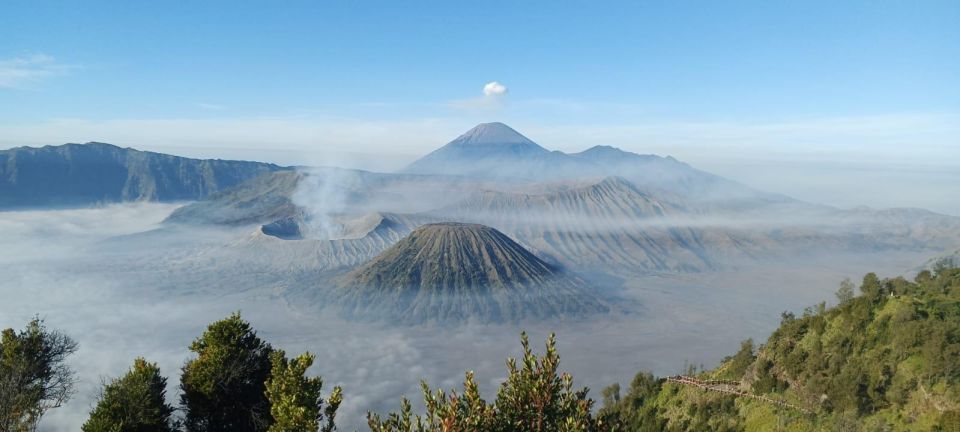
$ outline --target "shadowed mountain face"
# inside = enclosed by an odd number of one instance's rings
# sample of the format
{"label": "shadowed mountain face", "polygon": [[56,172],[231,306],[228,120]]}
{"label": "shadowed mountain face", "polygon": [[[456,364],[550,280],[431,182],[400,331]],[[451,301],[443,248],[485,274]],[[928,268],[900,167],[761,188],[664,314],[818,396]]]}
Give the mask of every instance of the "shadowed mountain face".
{"label": "shadowed mountain face", "polygon": [[349,314],[365,317],[383,317],[407,322],[481,320],[516,320],[526,317],[566,317],[606,311],[607,307],[589,293],[582,281],[541,260],[505,235],[492,228],[480,225],[455,223],[437,223],[423,225],[369,262],[344,277],[334,295],[334,300],[346,307]]}
{"label": "shadowed mountain face", "polygon": [[292,171],[279,171],[253,178],[238,186],[211,195],[208,199],[178,208],[168,218],[168,222],[181,223],[231,225],[245,225],[294,217],[302,212],[292,203],[292,196],[302,178],[302,173]]}
{"label": "shadowed mountain face", "polygon": [[174,201],[197,200],[265,173],[281,170],[280,166],[257,162],[192,159],[119,147],[102,143],[86,143],[37,148],[23,147],[0,151],[0,208],[52,206],[60,207],[82,206],[129,201]]}

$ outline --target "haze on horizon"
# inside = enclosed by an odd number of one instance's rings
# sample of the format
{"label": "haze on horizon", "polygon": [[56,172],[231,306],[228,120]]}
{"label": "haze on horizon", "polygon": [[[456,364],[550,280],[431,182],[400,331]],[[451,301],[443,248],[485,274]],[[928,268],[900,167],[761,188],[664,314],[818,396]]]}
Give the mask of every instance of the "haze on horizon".
{"label": "haze on horizon", "polygon": [[671,155],[695,166],[764,190],[836,206],[919,207],[960,216],[960,201],[953,199],[960,176],[960,33],[960,4],[937,0],[920,4],[860,2],[749,5],[702,2],[696,5],[613,3],[597,8],[502,2],[468,5],[428,2],[402,6],[383,1],[360,8],[298,1],[278,5],[208,2],[202,5],[133,5],[103,0],[95,3],[6,3],[0,19],[0,147],[56,145],[68,142],[97,141],[193,157],[250,159],[294,165],[342,165],[381,171],[394,171],[483,121],[504,121],[550,150],[578,151],[597,145],[612,145],[632,152]]}

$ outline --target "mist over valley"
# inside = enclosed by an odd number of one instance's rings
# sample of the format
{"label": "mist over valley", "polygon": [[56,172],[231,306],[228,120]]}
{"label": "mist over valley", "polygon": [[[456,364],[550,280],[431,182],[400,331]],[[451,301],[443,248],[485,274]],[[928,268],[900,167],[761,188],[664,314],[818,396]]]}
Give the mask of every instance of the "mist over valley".
{"label": "mist over valley", "polygon": [[[916,209],[838,209],[753,189],[697,169],[675,159],[600,147],[573,154],[548,151],[504,124],[482,124],[397,174],[328,167],[279,167],[249,163],[249,179],[189,194],[165,192],[211,182],[218,166],[240,166],[228,161],[205,162],[150,155],[151,159],[176,163],[179,176],[169,177],[163,161],[144,165],[125,162],[141,154],[96,144],[44,149],[45,160],[23,159],[34,150],[7,150],[0,227],[1,318],[4,323],[27,322],[35,313],[57,328],[69,329],[81,347],[73,361],[81,379],[75,399],[44,417],[43,427],[53,430],[72,429],[88,415],[102,377],[118,375],[135,356],[147,356],[171,376],[167,396],[175,403],[177,375],[188,355],[187,346],[210,323],[239,310],[272,344],[291,352],[312,351],[318,356],[314,370],[346,394],[338,419],[343,429],[361,428],[365,412],[390,410],[402,396],[416,395],[420,378],[445,389],[459,384],[464,370],[474,371],[487,395],[504,379],[503,358],[518,355],[517,335],[526,330],[535,341],[557,332],[565,368],[593,390],[628,380],[640,369],[663,375],[682,373],[690,365],[714,366],[745,338],[761,340],[780,323],[782,311],[798,311],[832,297],[841,279],[883,269],[881,277],[912,273],[934,256],[952,253],[960,243],[960,218]],[[78,169],[69,177],[39,178],[23,174],[22,163],[39,172],[60,163],[97,165],[95,181]],[[47,208],[62,184],[84,184],[83,200],[65,208]],[[87,155],[90,148],[99,149],[89,161],[62,157],[66,152]],[[132,179],[152,193],[130,194]],[[115,167],[119,175],[104,178],[105,167]]]}

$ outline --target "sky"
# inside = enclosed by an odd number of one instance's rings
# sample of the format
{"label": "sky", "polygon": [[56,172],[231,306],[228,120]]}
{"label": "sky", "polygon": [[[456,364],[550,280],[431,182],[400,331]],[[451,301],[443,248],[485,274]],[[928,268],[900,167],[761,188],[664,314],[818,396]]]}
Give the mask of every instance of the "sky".
{"label": "sky", "polygon": [[94,141],[191,156],[266,160],[286,164],[335,164],[393,171],[482,121],[504,121],[549,149],[577,151],[596,145],[612,145],[635,152],[668,155],[759,188],[831,205],[914,206],[960,215],[960,200],[953,199],[960,177],[960,1],[577,2],[386,2],[243,1],[217,2],[9,1],[0,4],[0,148]]}

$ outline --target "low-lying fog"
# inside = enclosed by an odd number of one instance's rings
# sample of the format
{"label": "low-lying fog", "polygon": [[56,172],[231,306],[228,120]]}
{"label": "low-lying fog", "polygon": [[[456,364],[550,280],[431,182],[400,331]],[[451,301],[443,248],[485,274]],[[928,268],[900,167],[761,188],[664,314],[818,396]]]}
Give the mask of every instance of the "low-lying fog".
{"label": "low-lying fog", "polygon": [[[545,322],[514,325],[425,326],[405,327],[344,321],[331,312],[306,313],[292,307],[277,295],[273,277],[217,267],[216,246],[236,240],[238,232],[160,232],[145,236],[124,236],[158,228],[160,222],[177,206],[165,204],[136,204],[84,210],[0,212],[0,327],[21,328],[34,314],[44,318],[50,327],[61,329],[80,342],[80,350],[70,361],[80,378],[77,397],[44,418],[41,430],[77,430],[88,414],[102,379],[122,374],[138,355],[159,363],[169,382],[169,400],[176,401],[180,365],[190,356],[186,346],[212,322],[239,309],[267,341],[291,354],[308,350],[319,355],[313,372],[325,377],[327,393],[333,385],[343,385],[345,400],[338,418],[343,430],[364,429],[366,411],[396,410],[402,394],[419,401],[418,380],[426,378],[433,387],[453,388],[462,382],[464,371],[474,370],[486,397],[492,398],[505,373],[504,359],[520,354],[519,331],[526,329],[538,348],[549,332],[557,332],[563,370],[573,372],[577,386],[589,386],[595,398],[603,387],[614,382],[626,383],[640,369],[666,375],[682,371],[686,364],[711,366],[737,349],[739,340],[751,337],[761,341],[776,327],[783,310],[797,311],[822,300],[831,300],[840,279],[848,276],[854,279],[871,270],[887,275],[909,269],[928,257],[916,254],[870,256],[858,258],[819,257],[799,267],[793,262],[723,273],[648,277],[627,281],[624,296],[638,300],[642,308],[635,314],[598,317],[587,322]],[[186,269],[176,267],[183,253],[179,241],[206,242],[209,247],[193,249],[190,253],[210,256]]]}

